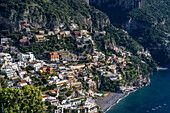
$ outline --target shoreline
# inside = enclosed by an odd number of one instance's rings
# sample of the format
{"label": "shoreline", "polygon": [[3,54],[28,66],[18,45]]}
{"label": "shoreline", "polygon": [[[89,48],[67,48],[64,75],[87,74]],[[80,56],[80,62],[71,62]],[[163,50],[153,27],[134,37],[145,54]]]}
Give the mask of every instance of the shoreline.
{"label": "shoreline", "polygon": [[116,93],[112,92],[108,93],[107,96],[101,97],[95,100],[95,101],[97,105],[98,107],[99,105],[100,110],[104,113],[108,112],[111,108],[117,104],[123,99],[128,96],[132,93],[136,92],[137,90],[141,89],[145,86],[150,86],[151,84],[149,80],[147,83],[148,84],[144,84],[140,86],[132,87],[127,88],[124,92],[120,93]]}
{"label": "shoreline", "polygon": [[130,94],[138,90],[139,89],[133,89],[135,90],[124,92],[126,93],[109,93],[108,96],[104,97],[102,97],[96,100],[97,105],[99,106],[102,112],[106,113],[108,111],[114,106],[119,103],[119,102]]}
{"label": "shoreline", "polygon": [[108,111],[117,104],[123,99],[130,95],[130,94],[135,92],[136,90],[137,92],[137,89],[132,91],[127,92],[123,95],[110,106],[109,105],[109,109],[108,107],[105,111],[102,112],[106,113]]}

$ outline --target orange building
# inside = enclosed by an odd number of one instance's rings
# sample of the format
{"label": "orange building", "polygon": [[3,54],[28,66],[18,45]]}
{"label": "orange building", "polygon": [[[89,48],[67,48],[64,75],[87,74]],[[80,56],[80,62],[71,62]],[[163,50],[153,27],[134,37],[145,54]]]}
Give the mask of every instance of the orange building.
{"label": "orange building", "polygon": [[59,54],[56,52],[50,52],[48,58],[49,56],[50,61],[59,61]]}
{"label": "orange building", "polygon": [[45,67],[40,68],[40,71],[46,73],[53,74],[54,73],[53,68],[48,66],[43,66]]}
{"label": "orange building", "polygon": [[76,37],[81,36],[80,31],[74,31],[75,38]]}
{"label": "orange building", "polygon": [[43,41],[45,41],[46,40],[45,35],[35,35],[35,37],[36,37],[38,42]]}

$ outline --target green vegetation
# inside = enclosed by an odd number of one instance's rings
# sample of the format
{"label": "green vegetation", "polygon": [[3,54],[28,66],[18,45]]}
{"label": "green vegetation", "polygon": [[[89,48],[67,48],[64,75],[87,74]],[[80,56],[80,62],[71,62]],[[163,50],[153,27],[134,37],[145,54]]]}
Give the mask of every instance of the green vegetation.
{"label": "green vegetation", "polygon": [[[98,8],[109,16],[110,19],[112,24],[117,27],[122,28],[128,31],[132,37],[132,38],[150,51],[154,60],[155,60],[158,65],[164,65],[170,62],[170,53],[169,49],[168,49],[170,45],[166,43],[170,40],[169,36],[168,38],[165,33],[170,33],[170,22],[169,18],[170,14],[170,1],[168,0],[141,0],[141,6],[143,7],[138,8],[138,6],[134,7],[132,6],[131,8],[130,4],[125,3],[122,7],[118,5],[118,4],[114,6],[110,6],[110,4],[112,4],[116,3],[116,0],[108,0],[107,2],[100,7],[96,6]],[[137,0],[133,2],[140,2],[138,1]],[[129,5],[129,8],[125,8],[126,6],[128,7]],[[161,57],[156,57],[159,55]],[[92,4],[95,5],[97,4]]]}
{"label": "green vegetation", "polygon": [[[143,7],[139,9],[135,9],[130,12],[128,16],[130,17],[139,23],[140,23],[146,26],[143,28],[139,28],[135,30],[131,33],[135,40],[142,44],[144,47],[149,49],[150,50],[153,57],[159,65],[164,65],[170,62],[170,51],[168,50],[169,46],[169,45],[166,44],[166,41],[170,41],[170,38],[166,36],[165,32],[166,33],[170,33],[170,22],[169,18],[170,12],[170,1],[168,0],[147,0],[143,6]],[[159,56],[159,57],[156,56],[160,55]]]}
{"label": "green vegetation", "polygon": [[103,91],[109,91],[114,92],[118,89],[118,85],[119,86],[117,81],[111,81],[109,77],[105,77],[103,76],[99,79],[101,79],[101,83],[100,90]]}
{"label": "green vegetation", "polygon": [[106,27],[105,29],[108,33],[109,38],[113,38],[115,41],[117,46],[122,46],[126,48],[128,50],[134,54],[138,53],[136,52],[142,49],[142,46],[138,43],[131,37],[128,35],[129,34],[120,29],[116,29],[115,27],[111,25],[111,26]]}
{"label": "green vegetation", "polygon": [[65,94],[67,97],[71,96],[71,95],[73,92],[74,91],[69,91]]}
{"label": "green vegetation", "polygon": [[35,55],[38,58],[42,59],[46,59],[47,57],[47,53],[44,52],[51,51],[57,51],[62,49],[69,50],[69,52],[76,54],[81,53],[86,51],[86,53],[91,53],[92,51],[92,45],[90,42],[89,45],[84,47],[85,48],[77,48],[76,39],[73,37],[68,37],[59,39],[58,40],[56,36],[51,36],[47,38],[51,40],[47,41],[37,43],[33,43],[29,46],[21,46],[19,47],[20,51],[25,53],[26,52],[32,51]]}
{"label": "green vegetation", "polygon": [[125,47],[126,50],[132,52],[134,57],[135,56],[136,56],[138,60],[134,60],[136,64],[140,64],[141,60],[142,60],[149,64],[150,67],[154,68],[156,67],[156,63],[155,62],[152,58],[151,56],[149,59],[144,56],[140,57],[137,55],[137,51],[141,51],[143,47],[142,46],[142,45],[137,42],[125,32],[122,30],[118,29],[111,25],[105,28],[105,29],[107,33],[107,36],[105,36],[101,38],[94,38],[94,40],[97,45],[97,47],[105,53],[106,53],[106,55],[116,54],[119,55],[113,51],[114,48],[110,46],[106,48],[105,44],[106,45],[117,45],[118,47],[122,46]]}
{"label": "green vegetation", "polygon": [[60,96],[59,94],[58,99],[60,101],[64,100],[63,99],[63,96]]}
{"label": "green vegetation", "polygon": [[3,79],[5,78],[0,77],[0,90],[3,89],[5,89],[7,86],[7,84],[5,80]]}
{"label": "green vegetation", "polygon": [[[26,1],[20,0],[11,0],[5,1],[7,0],[2,0],[0,6],[0,7],[2,10],[0,12],[1,16],[5,19],[9,19],[12,21],[16,22],[24,19],[27,18],[31,24],[33,20],[33,22],[38,24],[45,28],[49,28],[49,29],[53,28],[53,24],[56,25],[60,23],[68,23],[74,21],[74,23],[78,23],[80,26],[81,27],[88,27],[84,24],[86,23],[85,20],[87,18],[91,18],[92,22],[93,22],[93,26],[98,26],[97,22],[99,21],[106,20],[108,19],[107,15],[98,10],[93,7],[89,6],[84,0],[24,0]],[[8,23],[3,23],[2,25],[1,23],[1,28],[7,28],[11,25]],[[10,26],[13,27],[15,26]]]}
{"label": "green vegetation", "polygon": [[54,90],[53,89],[57,87],[54,85],[48,85],[45,87],[43,87],[42,91]]}
{"label": "green vegetation", "polygon": [[142,8],[135,9],[130,12],[129,15],[130,16],[139,22],[145,23],[145,25],[157,27],[165,31],[170,32],[170,22],[169,18],[170,12],[170,1],[168,0],[146,0],[145,3],[146,4],[143,4]]}
{"label": "green vegetation", "polygon": [[3,104],[5,112],[7,113],[20,112],[27,112],[31,113],[34,112],[39,113],[43,113],[45,111],[44,104],[42,101],[41,91],[37,88],[30,86],[25,86],[21,89],[11,89],[13,88],[4,89],[1,91],[0,92],[0,101],[1,105]]}

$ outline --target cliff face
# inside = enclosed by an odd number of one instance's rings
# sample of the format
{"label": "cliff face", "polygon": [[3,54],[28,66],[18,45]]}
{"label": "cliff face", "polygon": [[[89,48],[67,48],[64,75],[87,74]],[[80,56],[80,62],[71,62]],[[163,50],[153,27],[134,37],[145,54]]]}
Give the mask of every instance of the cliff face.
{"label": "cliff face", "polygon": [[107,4],[108,7],[115,7],[120,6],[124,8],[124,9],[139,8],[140,8],[143,1],[141,0],[91,0],[88,2],[92,5],[96,5],[94,6],[101,7],[103,5]]}
{"label": "cliff face", "polygon": [[[92,27],[97,27],[99,28],[104,27],[110,24],[110,21],[107,15],[96,9],[88,5],[83,1],[85,0],[73,0],[75,1],[69,0],[55,1],[53,2],[49,0],[49,2],[40,2],[33,0],[31,1],[33,2],[27,2],[29,1],[23,2],[22,0],[14,1],[8,0],[10,1],[3,1],[3,3],[0,7],[2,9],[0,12],[0,25],[4,28],[11,28],[15,30],[20,30],[26,25],[36,29],[39,28],[46,27],[51,29],[52,28],[54,29],[60,25],[58,24],[64,23],[68,24],[71,23],[75,23],[79,25],[80,27],[84,27],[88,29],[92,29]],[[88,0],[84,1],[89,2]]]}
{"label": "cliff face", "polygon": [[143,77],[142,75],[138,75],[139,77],[139,79],[135,81],[132,80],[131,82],[126,85],[129,86],[137,86],[138,88],[142,88],[143,86],[147,86],[151,84],[150,77]]}
{"label": "cliff face", "polygon": [[[127,16],[128,12],[135,8],[141,8],[144,3],[145,3],[145,0],[89,0],[89,4],[93,6],[106,13],[110,18],[112,24],[117,27],[125,29],[129,29],[131,27],[132,27],[131,25],[129,28],[129,25],[131,24],[128,23],[129,19]],[[133,26],[133,29],[136,27],[134,26]]]}

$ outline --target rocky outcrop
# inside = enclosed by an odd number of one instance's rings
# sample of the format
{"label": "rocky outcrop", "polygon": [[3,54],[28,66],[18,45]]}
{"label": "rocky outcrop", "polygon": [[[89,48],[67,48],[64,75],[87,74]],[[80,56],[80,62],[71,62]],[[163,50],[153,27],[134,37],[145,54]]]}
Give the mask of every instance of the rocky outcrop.
{"label": "rocky outcrop", "polygon": [[130,18],[130,19],[121,24],[121,28],[127,31],[129,32],[127,33],[130,33],[134,31],[132,30],[141,29],[149,28],[149,25],[144,24],[135,20],[134,18]]}
{"label": "rocky outcrop", "polygon": [[107,14],[110,18],[112,24],[117,27],[122,28],[126,30],[126,29],[130,29],[132,27],[133,27],[132,29],[136,29],[134,28],[139,26],[141,25],[136,25],[135,21],[134,20],[130,20],[131,23],[134,22],[134,25],[130,24],[129,23],[129,18],[127,16],[128,12],[133,9],[136,8],[141,8],[142,6],[145,2],[145,0],[90,0],[89,4],[99,9]]}
{"label": "rocky outcrop", "polygon": [[105,40],[104,44],[104,48],[105,50],[110,49],[112,49],[113,50],[116,45],[116,43],[114,39],[109,39],[111,40]]}
{"label": "rocky outcrop", "polygon": [[134,86],[141,87],[150,85],[151,84],[150,77],[148,77],[138,76],[141,78],[137,80],[138,81],[132,82],[133,87]]}
{"label": "rocky outcrop", "polygon": [[[76,0],[78,1],[72,1],[76,3],[71,3],[64,1],[56,1],[56,3],[55,5],[51,4],[49,5],[53,8],[48,8],[45,3],[36,3],[29,3],[31,4],[22,3],[26,5],[24,5],[18,10],[13,6],[14,7],[10,9],[9,12],[4,12],[0,11],[0,25],[7,29],[11,28],[14,30],[19,30],[19,31],[26,26],[28,26],[35,29],[44,27],[48,28],[53,29],[57,28],[61,23],[75,23],[79,25],[81,29],[82,28],[85,27],[90,30],[93,28],[91,27],[97,27],[99,28],[104,27],[110,24],[110,21],[106,14],[105,14],[98,10],[87,5],[88,6],[84,7],[84,10],[88,10],[83,12],[83,8],[80,12],[79,10],[80,6],[78,5],[80,1]],[[61,8],[56,8],[56,5],[60,4],[63,2],[64,5],[65,3],[65,7],[63,9]],[[87,4],[89,1],[90,0],[86,0]],[[7,3],[6,2],[7,8],[9,3]],[[14,0],[14,4],[19,4],[17,3],[16,3]],[[53,11],[49,11],[51,10],[55,10],[55,12]],[[69,6],[70,8],[70,9],[68,8]],[[58,6],[61,7],[63,6]]]}

